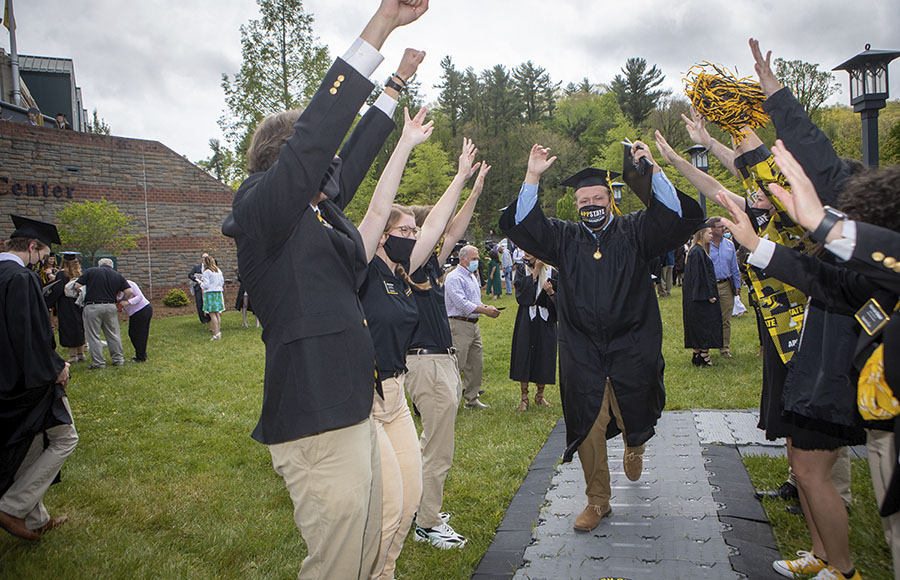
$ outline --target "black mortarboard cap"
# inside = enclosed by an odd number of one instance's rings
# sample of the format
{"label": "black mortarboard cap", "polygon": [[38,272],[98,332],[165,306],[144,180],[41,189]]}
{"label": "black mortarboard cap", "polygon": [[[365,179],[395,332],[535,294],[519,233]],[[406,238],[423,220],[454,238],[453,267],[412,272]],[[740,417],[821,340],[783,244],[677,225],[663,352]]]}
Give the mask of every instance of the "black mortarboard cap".
{"label": "black mortarboard cap", "polygon": [[652,164],[642,158],[638,165],[635,165],[632,154],[632,146],[625,144],[623,156],[623,180],[645,205],[649,207],[652,184]]}
{"label": "black mortarboard cap", "polygon": [[65,251],[59,253],[63,259],[68,260],[73,260],[77,259],[81,256],[81,252],[71,251]]}
{"label": "black mortarboard cap", "polygon": [[609,180],[619,177],[620,174],[616,172],[593,168],[587,168],[580,171],[561,182],[561,185],[573,188],[577,190],[581,188],[586,187],[601,185],[612,191]]}
{"label": "black mortarboard cap", "polygon": [[15,228],[15,231],[10,235],[10,239],[23,237],[37,239],[48,246],[61,243],[56,226],[50,223],[44,222],[21,216],[10,214]]}

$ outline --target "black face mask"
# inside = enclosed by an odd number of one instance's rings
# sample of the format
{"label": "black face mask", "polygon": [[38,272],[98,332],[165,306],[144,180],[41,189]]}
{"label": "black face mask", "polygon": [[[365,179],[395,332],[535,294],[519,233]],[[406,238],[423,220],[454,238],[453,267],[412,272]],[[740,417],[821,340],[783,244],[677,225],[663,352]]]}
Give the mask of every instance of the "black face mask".
{"label": "black face mask", "polygon": [[412,251],[416,243],[416,239],[389,235],[383,246],[387,257],[392,261],[398,264],[406,264],[409,260]]}
{"label": "black face mask", "polygon": [[756,226],[760,228],[764,226],[768,222],[770,218],[769,213],[769,209],[760,208],[756,208],[751,206],[749,209],[749,213],[752,222],[756,224]]}
{"label": "black face mask", "polygon": [[587,205],[581,207],[579,210],[579,215],[582,222],[588,227],[592,229],[596,229],[601,227],[605,224],[607,219],[608,209],[606,206],[594,205]]}
{"label": "black face mask", "polygon": [[340,157],[334,157],[324,177],[320,186],[320,191],[325,194],[328,199],[335,199],[340,192],[339,180],[341,171],[342,161]]}

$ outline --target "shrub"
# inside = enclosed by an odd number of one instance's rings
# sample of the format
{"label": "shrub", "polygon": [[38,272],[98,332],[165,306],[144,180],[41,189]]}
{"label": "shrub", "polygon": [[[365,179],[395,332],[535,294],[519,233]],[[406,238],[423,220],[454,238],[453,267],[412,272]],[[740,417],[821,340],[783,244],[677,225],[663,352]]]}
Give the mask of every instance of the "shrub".
{"label": "shrub", "polygon": [[178,307],[185,306],[189,304],[188,296],[183,290],[176,288],[170,291],[162,301],[165,306],[172,307]]}

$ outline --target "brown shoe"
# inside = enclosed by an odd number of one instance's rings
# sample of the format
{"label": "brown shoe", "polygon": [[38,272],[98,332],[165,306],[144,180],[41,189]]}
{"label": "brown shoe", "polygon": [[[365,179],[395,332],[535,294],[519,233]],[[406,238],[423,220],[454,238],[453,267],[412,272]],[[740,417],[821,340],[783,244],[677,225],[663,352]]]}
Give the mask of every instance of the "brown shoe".
{"label": "brown shoe", "polygon": [[523,412],[527,411],[528,407],[528,383],[525,383],[523,387],[520,384],[521,392],[521,401],[519,406],[517,410],[519,412]]}
{"label": "brown shoe", "polygon": [[544,385],[539,385],[537,389],[537,393],[536,393],[534,401],[536,405],[541,406],[552,407],[551,403],[545,399],[543,395],[544,391]]}
{"label": "brown shoe", "polygon": [[5,512],[0,511],[0,527],[1,527],[11,534],[20,538],[35,541],[40,540],[40,535],[31,530],[28,529],[25,525],[24,519],[15,517]]}
{"label": "brown shoe", "polygon": [[573,526],[575,531],[586,532],[590,532],[598,526],[602,518],[609,516],[612,512],[610,505],[602,506],[588,504],[584,510],[576,519]]}
{"label": "brown shoe", "polygon": [[52,519],[47,523],[43,526],[37,529],[36,532],[41,535],[46,533],[63,524],[68,521],[68,517],[64,515]]}
{"label": "brown shoe", "polygon": [[642,451],[640,454],[632,448],[626,448],[626,452],[623,457],[623,466],[626,476],[630,481],[635,482],[639,480],[642,474]]}

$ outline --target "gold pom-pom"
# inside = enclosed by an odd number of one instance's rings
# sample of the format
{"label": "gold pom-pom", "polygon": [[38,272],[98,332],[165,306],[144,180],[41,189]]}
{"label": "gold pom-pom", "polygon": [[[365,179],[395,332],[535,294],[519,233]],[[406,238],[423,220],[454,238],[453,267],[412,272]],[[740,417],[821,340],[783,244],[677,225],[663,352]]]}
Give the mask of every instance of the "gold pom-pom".
{"label": "gold pom-pom", "polygon": [[720,127],[734,137],[736,143],[740,144],[744,137],[742,130],[746,127],[755,130],[765,125],[769,118],[761,107],[766,98],[758,82],[748,78],[737,78],[724,67],[706,62],[689,68],[683,81],[684,92],[695,108],[704,118]]}

